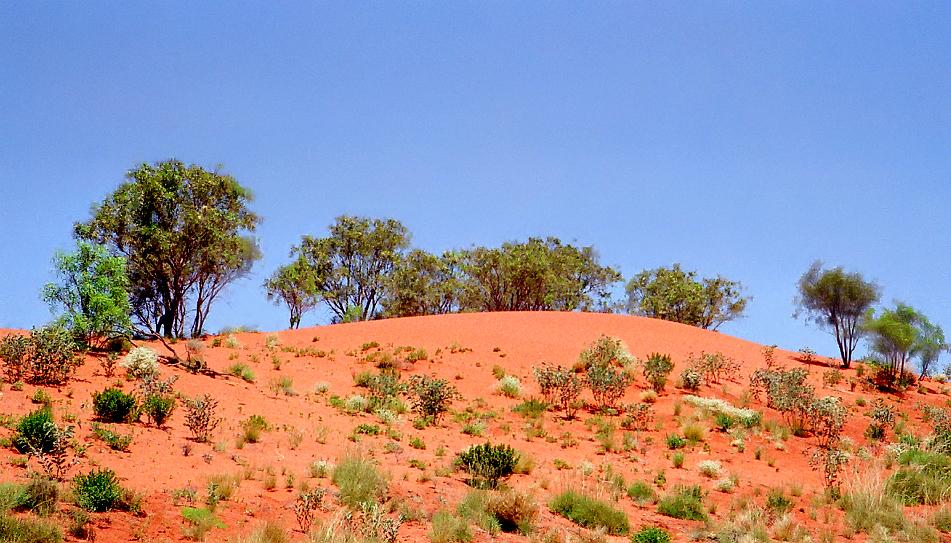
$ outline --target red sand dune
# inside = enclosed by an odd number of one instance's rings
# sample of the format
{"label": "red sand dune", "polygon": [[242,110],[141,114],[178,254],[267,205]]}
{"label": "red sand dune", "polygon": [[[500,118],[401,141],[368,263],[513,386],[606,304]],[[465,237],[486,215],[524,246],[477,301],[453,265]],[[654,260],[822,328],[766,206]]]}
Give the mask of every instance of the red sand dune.
{"label": "red sand dune", "polygon": [[[683,469],[673,468],[663,439],[680,428],[672,413],[683,392],[669,385],[654,407],[659,428],[637,434],[638,447],[628,453],[620,449],[622,430],[616,430],[617,451],[602,454],[585,412],[576,421],[565,421],[552,412],[545,416],[543,430],[555,439],[527,438],[524,419],[510,410],[522,400],[505,398],[494,393],[493,365],[521,379],[525,398],[539,392],[530,370],[544,360],[570,366],[584,347],[604,334],[621,338],[638,358],[655,351],[671,354],[676,362],[672,382],[690,353],[719,351],[743,363],[736,378],[701,390],[700,395],[737,401],[748,385],[749,372],[762,365],[761,345],[719,333],[658,320],[606,314],[530,313],[464,314],[387,320],[277,332],[281,348],[268,352],[265,333],[237,333],[240,348],[215,347],[206,339],[205,356],[211,368],[221,372],[237,360],[248,364],[257,376],[253,385],[236,378],[193,375],[176,368],[163,367],[163,374],[179,376],[176,389],[187,396],[209,393],[219,400],[223,421],[210,444],[191,443],[180,406],[165,430],[140,424],[118,426],[118,431],[135,434],[130,452],[114,452],[90,435],[92,393],[124,378],[104,378],[97,359],[90,357],[70,384],[52,391],[55,413],[75,417],[78,437],[90,445],[76,472],[98,465],[115,469],[127,487],[146,494],[145,518],[122,513],[94,515],[99,541],[183,540],[180,507],[173,504],[173,491],[192,486],[202,498],[210,475],[249,472],[253,479],[243,481],[234,498],[219,505],[218,514],[228,528],[212,530],[207,540],[224,541],[247,533],[267,519],[297,529],[291,506],[298,491],[285,485],[333,486],[325,479],[311,479],[307,468],[314,459],[334,460],[353,448],[369,452],[390,476],[390,495],[430,514],[441,507],[453,508],[469,489],[460,473],[436,477],[436,467],[448,467],[456,451],[483,441],[506,442],[536,460],[532,474],[513,476],[510,485],[532,493],[541,506],[537,532],[577,529],[567,521],[549,512],[545,504],[556,491],[572,485],[598,490],[593,477],[584,477],[577,467],[584,462],[611,467],[631,480],[651,481],[659,470],[665,470],[668,490],[680,483],[700,484],[710,491],[708,501],[717,504],[716,521],[728,517],[731,502],[743,495],[762,502],[767,488],[785,485],[803,490],[794,507],[794,518],[815,535],[824,517],[839,525],[841,513],[832,507],[819,508],[818,520],[810,518],[811,498],[821,490],[821,477],[808,466],[804,452],[813,445],[810,438],[789,438],[779,450],[767,432],[748,436],[744,453],[738,453],[725,435],[708,430],[706,446],[688,449]],[[483,438],[463,435],[460,424],[447,419],[439,428],[413,429],[411,412],[401,416],[395,427],[401,435],[400,452],[385,453],[386,436],[363,436],[358,444],[347,439],[354,427],[363,422],[380,423],[371,415],[348,416],[327,405],[328,396],[358,393],[352,376],[373,366],[361,361],[360,345],[373,341],[390,348],[407,345],[426,349],[430,359],[414,363],[403,375],[432,374],[452,380],[465,399],[454,406],[459,410],[481,397],[496,414]],[[634,526],[657,525],[668,528],[680,542],[699,524],[660,516],[653,506],[639,507],[622,494],[619,502]],[[822,391],[819,379],[823,366],[812,367],[818,393],[840,395],[855,411],[846,432],[858,444],[866,444],[861,434],[868,422],[854,402],[861,392],[850,392],[846,384]],[[713,482],[698,475],[697,462],[715,458],[740,481],[734,495],[713,491]],[[263,415],[274,429],[258,443],[235,447],[241,421],[253,414]],[[0,394],[0,412],[20,415],[36,407],[30,402],[35,386],[19,392],[6,387]],[[28,469],[12,466],[13,450],[0,449],[0,479],[24,480]],[[404,523],[400,541],[424,539],[430,523],[424,520]],[[277,395],[268,385],[279,376],[291,377],[296,396]],[[524,537],[505,534],[494,537],[475,529],[475,540],[527,541]],[[943,404],[944,396],[909,394],[906,407],[920,400]],[[777,361],[790,366],[800,364],[797,353],[777,351]],[[641,376],[623,402],[635,402],[646,386]],[[310,348],[331,353],[324,357],[295,355],[290,348]],[[276,474],[277,488],[267,491],[262,481],[268,468]],[[417,435],[426,442],[426,450],[410,449],[408,442]],[[751,407],[764,410],[767,420],[779,417],[756,401]],[[314,393],[316,383],[330,384],[326,395]],[[552,462],[557,459],[576,469],[558,470]],[[425,463],[425,471],[409,465],[411,458]],[[563,449],[565,434],[578,442]],[[753,460],[756,448],[763,449],[762,460]],[[450,353],[452,345],[468,349],[463,352]],[[448,454],[436,456],[442,446]]]}

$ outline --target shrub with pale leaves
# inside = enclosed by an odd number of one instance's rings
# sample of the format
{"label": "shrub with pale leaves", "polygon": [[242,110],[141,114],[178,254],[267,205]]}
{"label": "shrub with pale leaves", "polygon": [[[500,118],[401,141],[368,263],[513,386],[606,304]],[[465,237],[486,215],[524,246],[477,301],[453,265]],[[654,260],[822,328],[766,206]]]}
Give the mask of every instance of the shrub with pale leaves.
{"label": "shrub with pale leaves", "polygon": [[146,347],[136,347],[127,354],[119,364],[125,369],[130,377],[137,379],[153,378],[158,374],[159,370],[158,355],[154,350]]}

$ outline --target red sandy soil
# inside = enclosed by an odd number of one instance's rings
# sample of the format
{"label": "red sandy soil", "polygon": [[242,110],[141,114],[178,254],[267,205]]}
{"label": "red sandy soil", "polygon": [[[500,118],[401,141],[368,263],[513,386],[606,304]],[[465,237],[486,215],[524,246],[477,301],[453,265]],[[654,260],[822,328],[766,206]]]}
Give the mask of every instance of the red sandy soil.
{"label": "red sandy soil", "polygon": [[[248,363],[257,378],[253,384],[228,376],[193,375],[175,367],[162,367],[163,376],[178,375],[176,390],[189,397],[208,392],[218,400],[222,421],[211,443],[192,443],[180,405],[165,430],[140,423],[116,426],[118,432],[135,434],[130,452],[112,451],[90,433],[92,393],[118,382],[131,391],[134,386],[122,377],[105,378],[97,357],[89,357],[74,379],[61,388],[49,388],[57,417],[75,416],[76,437],[89,445],[75,473],[101,465],[115,470],[125,486],[145,495],[144,518],[125,513],[93,514],[97,541],[184,541],[180,501],[176,505],[172,493],[188,486],[198,491],[200,507],[210,475],[235,475],[250,468],[254,478],[243,481],[233,498],[218,505],[217,514],[228,527],[210,531],[207,541],[231,541],[269,520],[284,525],[297,541],[303,539],[291,508],[298,489],[285,487],[291,474],[294,484],[333,487],[329,480],[310,478],[308,466],[318,459],[333,461],[355,449],[372,455],[390,478],[389,495],[429,514],[441,508],[453,508],[469,490],[462,473],[435,476],[436,468],[449,466],[454,455],[468,446],[488,440],[507,443],[533,458],[536,466],[530,474],[513,476],[507,484],[532,494],[540,505],[537,532],[579,530],[544,506],[555,493],[567,487],[582,488],[608,498],[612,492],[597,482],[599,467],[610,465],[628,481],[652,481],[658,470],[665,470],[667,491],[682,483],[701,484],[709,493],[706,503],[716,503],[714,522],[728,519],[732,506],[745,498],[761,505],[769,488],[798,489],[792,516],[815,537],[825,527],[843,533],[841,512],[832,506],[812,504],[822,488],[821,476],[809,467],[805,452],[814,446],[814,439],[789,437],[779,449],[768,431],[747,436],[744,453],[738,453],[727,435],[708,427],[705,443],[687,450],[683,469],[673,468],[664,438],[681,427],[672,413],[684,392],[669,384],[654,406],[658,428],[635,434],[640,447],[625,453],[620,445],[624,430],[616,429],[616,452],[601,453],[594,428],[584,422],[595,415],[582,411],[576,421],[565,421],[550,411],[543,419],[548,438],[527,439],[524,419],[510,410],[522,400],[497,395],[492,370],[497,365],[521,380],[524,399],[539,394],[531,368],[545,361],[571,366],[580,351],[603,334],[621,338],[637,358],[656,351],[671,354],[676,364],[670,380],[675,381],[688,354],[718,351],[743,363],[740,372],[719,384],[703,387],[697,395],[725,399],[737,405],[748,386],[750,372],[763,365],[762,346],[723,334],[659,320],[606,314],[533,312],[466,314],[386,320],[277,332],[280,346],[272,351],[266,348],[266,333],[238,333],[239,348],[211,347],[213,338],[205,338],[204,356],[211,368],[223,373],[235,361]],[[483,437],[467,436],[449,416],[437,428],[414,429],[412,413],[401,415],[395,427],[402,435],[400,452],[385,453],[386,436],[362,436],[358,443],[347,438],[359,423],[381,423],[372,414],[348,415],[328,405],[329,396],[366,392],[353,385],[354,374],[375,368],[363,360],[362,344],[377,341],[384,350],[404,345],[425,348],[430,358],[407,366],[403,375],[430,374],[452,380],[464,398],[453,406],[460,411],[480,398],[496,414]],[[855,402],[860,395],[871,402],[875,394],[850,390],[846,382],[825,390],[820,382],[826,358],[809,366],[818,394],[839,395],[853,411],[845,433],[856,443],[879,455],[882,446],[869,444],[862,434],[869,420]],[[652,524],[669,530],[677,541],[684,541],[702,524],[661,517],[654,506],[639,507],[622,493],[617,504],[628,514],[633,528]],[[925,433],[916,404],[945,405],[937,383],[926,383],[931,393],[910,392],[903,398],[888,398],[909,414],[908,427]],[[700,477],[696,465],[707,458],[717,460],[740,481],[732,495],[713,490],[713,480]],[[30,399],[36,388],[28,385],[20,392],[5,386],[0,395],[0,412],[19,416],[35,408]],[[272,428],[258,443],[235,446],[241,422],[253,414],[264,416]],[[0,449],[0,481],[26,480],[30,468],[13,465],[15,450]],[[400,530],[400,541],[426,540],[429,521],[407,521]],[[279,376],[291,377],[296,396],[277,395],[268,384]],[[475,541],[528,541],[524,536],[501,534],[494,537],[474,527]],[[776,350],[776,360],[787,367],[803,365],[799,353]],[[648,385],[640,375],[623,402],[636,402]],[[765,420],[780,420],[779,415],[755,400],[749,407],[764,411]],[[266,491],[263,481],[267,469],[276,474],[277,488]],[[419,436],[427,443],[425,451],[409,447],[409,439]],[[338,502],[331,498],[321,518],[331,517]],[[587,461],[596,468],[588,478],[577,467]],[[562,448],[562,436],[567,433],[578,443]],[[317,383],[330,384],[326,395],[314,392]],[[291,446],[293,430],[303,435],[299,446]],[[425,471],[408,465],[413,458],[426,464]],[[694,409],[683,403],[681,416],[684,420]],[[558,458],[572,468],[559,470],[553,463]],[[313,349],[311,355],[297,356],[299,348]],[[851,469],[862,471],[863,461],[855,460]],[[168,352],[157,343],[152,345],[161,355]],[[762,460],[753,459],[757,448],[762,448]],[[273,357],[280,358],[280,370],[274,368]]]}

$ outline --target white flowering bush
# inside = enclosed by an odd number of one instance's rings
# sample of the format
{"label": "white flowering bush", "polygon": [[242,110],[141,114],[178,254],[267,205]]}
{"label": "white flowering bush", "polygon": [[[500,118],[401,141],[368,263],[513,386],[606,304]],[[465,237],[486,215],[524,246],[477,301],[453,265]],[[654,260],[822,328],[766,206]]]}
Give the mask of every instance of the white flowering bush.
{"label": "white flowering bush", "polygon": [[698,469],[702,475],[711,479],[719,477],[723,471],[722,466],[718,461],[712,460],[703,460],[698,465]]}
{"label": "white flowering bush", "polygon": [[516,377],[511,375],[507,375],[501,378],[497,385],[498,392],[504,396],[511,398],[516,398],[520,396],[522,390],[520,380]]}
{"label": "white flowering bush", "polygon": [[158,354],[153,350],[146,347],[138,347],[131,350],[123,359],[120,364],[127,372],[130,377],[137,379],[143,379],[156,376],[159,372]]}
{"label": "white flowering bush", "polygon": [[722,413],[738,420],[746,426],[755,426],[760,423],[762,416],[758,411],[736,407],[722,399],[697,397],[692,395],[685,395],[682,400],[695,407],[700,408],[715,414]]}

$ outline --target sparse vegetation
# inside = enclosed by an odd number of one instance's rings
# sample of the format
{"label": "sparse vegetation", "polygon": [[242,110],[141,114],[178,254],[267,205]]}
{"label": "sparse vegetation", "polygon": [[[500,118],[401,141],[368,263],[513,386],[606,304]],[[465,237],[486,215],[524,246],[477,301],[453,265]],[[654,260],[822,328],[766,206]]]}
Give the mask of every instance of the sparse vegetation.
{"label": "sparse vegetation", "polygon": [[600,529],[611,535],[623,535],[629,531],[629,522],[625,513],[608,502],[594,498],[572,490],[567,490],[555,496],[549,504],[552,511],[583,527],[591,529]]}

